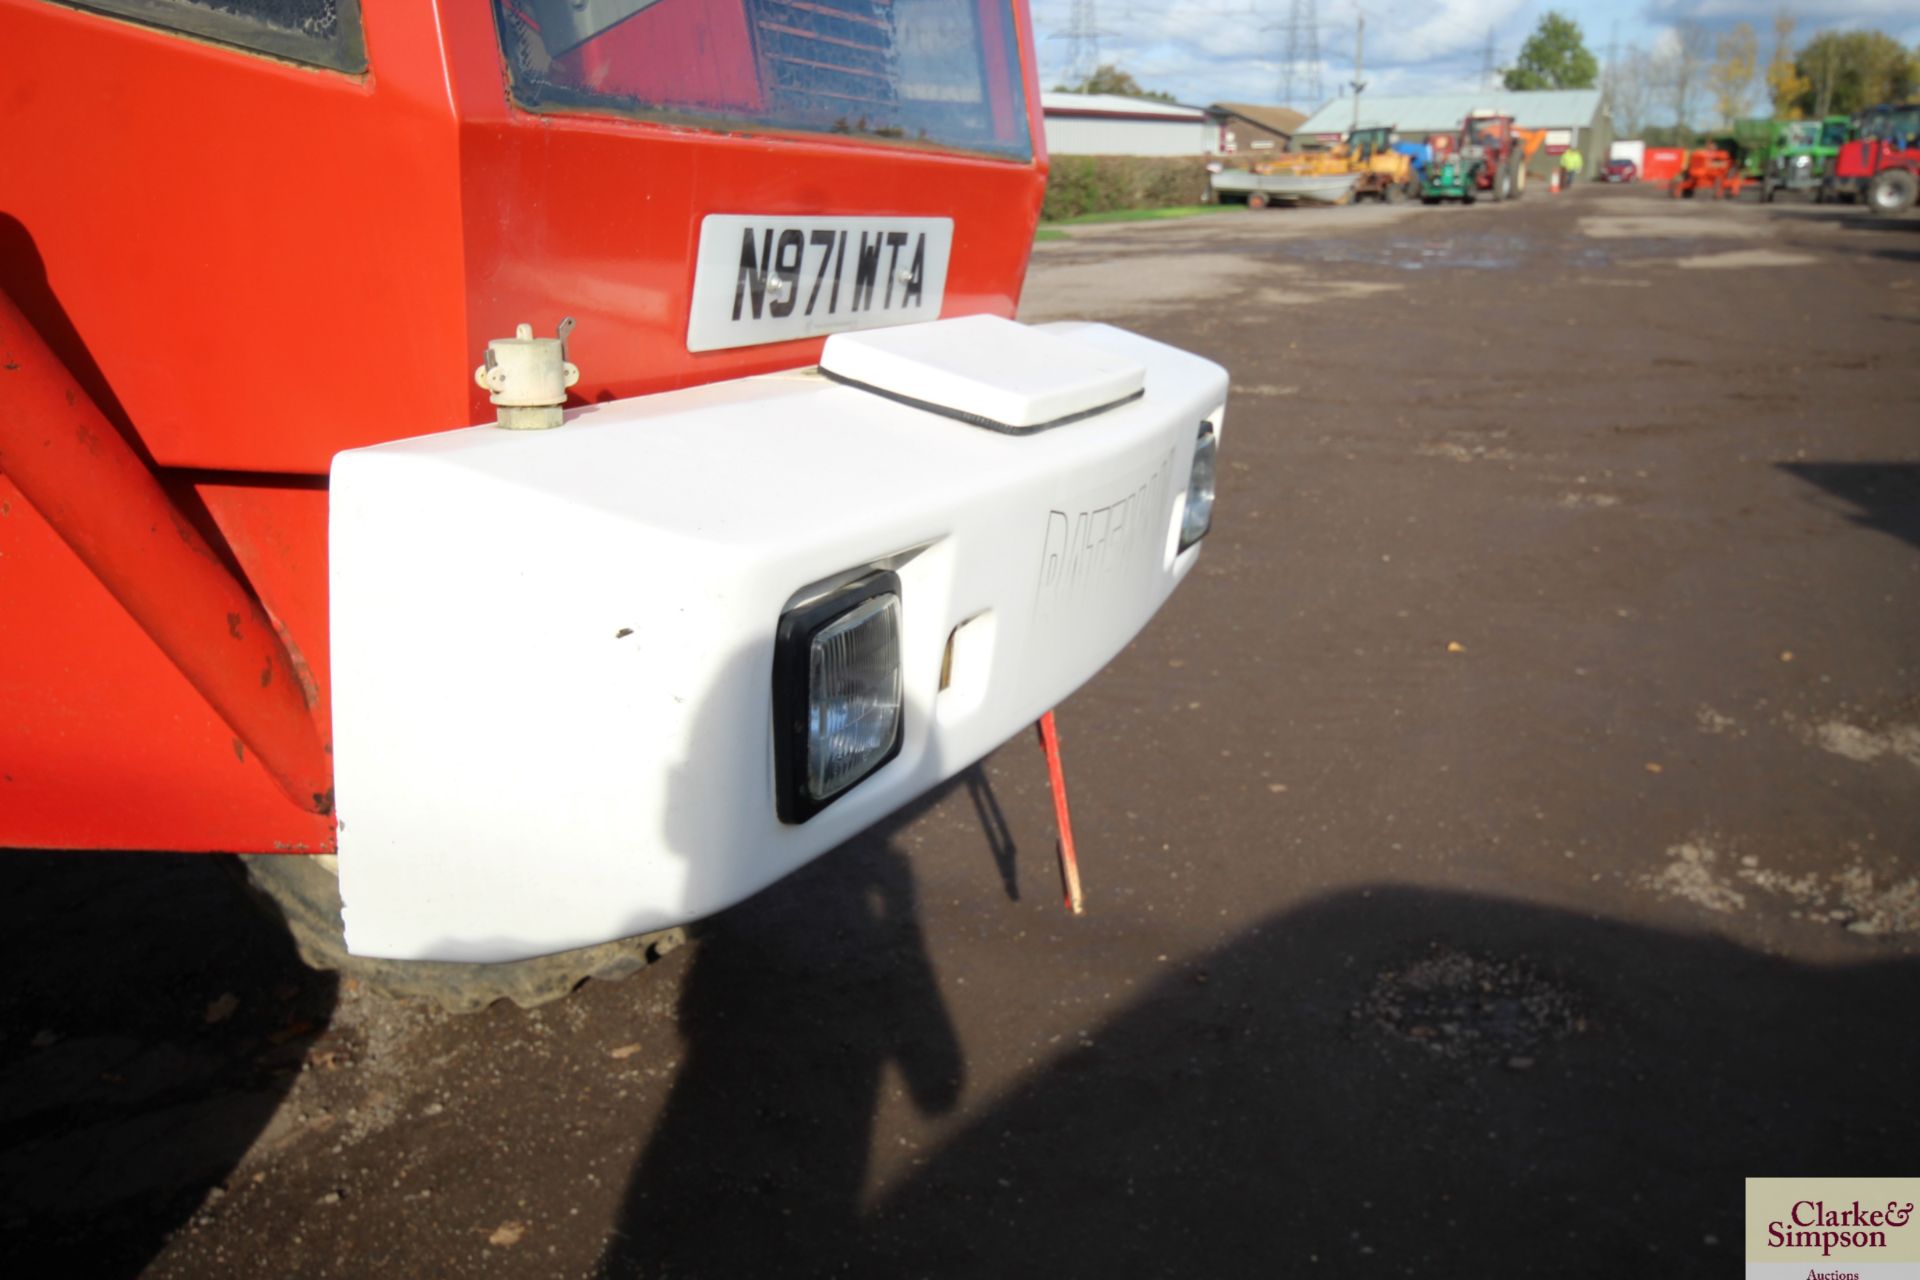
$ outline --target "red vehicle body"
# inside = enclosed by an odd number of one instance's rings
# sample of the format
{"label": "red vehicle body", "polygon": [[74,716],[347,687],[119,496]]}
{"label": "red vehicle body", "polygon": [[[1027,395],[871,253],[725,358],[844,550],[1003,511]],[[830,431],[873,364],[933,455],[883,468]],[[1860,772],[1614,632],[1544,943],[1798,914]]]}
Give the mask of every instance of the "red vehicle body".
{"label": "red vehicle body", "polygon": [[1887,105],[1871,109],[1855,119],[1855,138],[1840,146],[1824,196],[1852,200],[1863,195],[1876,213],[1898,213],[1912,206],[1920,192],[1920,105]]}
{"label": "red vehicle body", "polygon": [[[1013,315],[1046,180],[1031,29],[1024,5],[975,0],[962,5],[988,45],[1018,52],[985,63],[999,154],[876,136],[670,118],[600,104],[527,107],[516,99],[492,0],[385,0],[362,9],[365,70],[315,67],[48,0],[0,0],[0,44],[20,52],[8,76],[6,161],[0,176],[0,724],[0,847],[330,852],[327,548],[329,459],[343,449],[492,419],[485,391],[441,371],[471,369],[484,344],[529,318],[577,317],[578,404],[806,365],[819,357],[821,338],[690,353],[684,343],[699,219],[713,212],[938,214],[955,220],[943,315]],[[734,2],[646,8],[616,30],[633,70],[752,107],[755,4]],[[583,84],[604,73],[591,44],[570,57]]]}

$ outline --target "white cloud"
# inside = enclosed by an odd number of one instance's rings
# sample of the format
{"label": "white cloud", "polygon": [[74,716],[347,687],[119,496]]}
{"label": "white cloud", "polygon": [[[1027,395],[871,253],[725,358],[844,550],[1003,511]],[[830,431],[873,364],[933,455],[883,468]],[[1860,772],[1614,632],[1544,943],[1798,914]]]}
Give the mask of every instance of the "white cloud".
{"label": "white cloud", "polygon": [[[1671,23],[1692,17],[1716,31],[1749,20],[1768,42],[1780,0],[1365,0],[1367,92],[1412,93],[1472,90],[1479,85],[1489,31],[1493,32],[1496,66],[1510,65],[1541,12],[1557,7],[1582,25],[1588,48],[1602,57],[1609,40],[1648,47],[1666,37]],[[1183,102],[1279,101],[1291,0],[1096,0],[1100,61],[1119,65],[1148,89],[1168,92]],[[1796,44],[1822,29],[1864,27],[1883,28],[1910,45],[1920,38],[1920,5],[1913,0],[1785,0],[1799,20]],[[1351,0],[1316,0],[1323,99],[1339,96],[1351,78],[1355,8]],[[1043,87],[1068,80],[1074,0],[1036,0],[1033,6]],[[1296,90],[1297,105],[1311,110],[1306,93]]]}

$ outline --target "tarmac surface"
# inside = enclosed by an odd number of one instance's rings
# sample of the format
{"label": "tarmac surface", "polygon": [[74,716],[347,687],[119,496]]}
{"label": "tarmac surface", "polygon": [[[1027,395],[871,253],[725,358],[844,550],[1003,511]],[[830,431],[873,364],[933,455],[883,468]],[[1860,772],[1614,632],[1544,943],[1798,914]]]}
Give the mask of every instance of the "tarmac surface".
{"label": "tarmac surface", "polygon": [[1232,370],[1216,521],[1197,570],[1135,644],[1059,711],[1089,915],[1062,909],[1042,754],[1025,734],[910,810],[719,918],[648,971],[528,1013],[505,1004],[455,1019],[307,972],[205,858],[13,854],[0,861],[0,1248],[14,1274],[396,1276],[1074,1276],[1727,1274],[1742,1258],[1744,1176],[1914,1174],[1920,1111],[1920,224],[1813,206],[1671,202],[1648,190],[1585,189],[1498,206],[1239,212],[1170,223],[1085,228],[1036,248],[1024,316],[1104,318],[1209,356]]}

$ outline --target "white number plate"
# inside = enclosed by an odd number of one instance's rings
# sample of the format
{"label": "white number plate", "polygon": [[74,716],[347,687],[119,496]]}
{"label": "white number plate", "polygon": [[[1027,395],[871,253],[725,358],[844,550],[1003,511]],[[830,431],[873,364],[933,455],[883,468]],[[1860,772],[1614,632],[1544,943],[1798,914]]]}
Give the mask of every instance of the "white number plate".
{"label": "white number plate", "polygon": [[954,227],[949,218],[801,217],[714,214],[702,221],[687,337],[688,351],[703,351],[775,342],[829,333],[938,319],[940,314]]}

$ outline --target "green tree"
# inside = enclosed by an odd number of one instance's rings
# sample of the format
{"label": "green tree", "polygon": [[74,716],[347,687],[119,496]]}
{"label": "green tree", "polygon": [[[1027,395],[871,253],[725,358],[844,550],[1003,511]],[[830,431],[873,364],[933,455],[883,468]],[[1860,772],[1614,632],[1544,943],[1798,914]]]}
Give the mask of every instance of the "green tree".
{"label": "green tree", "polygon": [[1504,72],[1504,83],[1507,90],[1586,89],[1595,87],[1599,72],[1597,60],[1585,46],[1582,30],[1576,22],[1557,11],[1548,11],[1522,46],[1515,64]]}
{"label": "green tree", "polygon": [[1803,114],[1819,117],[1831,114],[1850,114],[1879,103],[1904,101],[1913,95],[1920,82],[1912,55],[1897,40],[1879,31],[1824,32],[1808,41],[1796,57],[1796,70],[1809,84],[1795,103]]}
{"label": "green tree", "polygon": [[1774,52],[1765,72],[1773,116],[1784,119],[1800,119],[1805,114],[1799,103],[1812,87],[1810,81],[1799,73],[1790,44],[1796,20],[1785,7],[1775,17],[1773,25],[1776,38]]}
{"label": "green tree", "polygon": [[1751,24],[1741,22],[1717,39],[1715,61],[1708,76],[1718,112],[1724,124],[1730,125],[1745,113],[1757,67],[1759,42]]}
{"label": "green tree", "polygon": [[1168,93],[1146,90],[1127,72],[1112,64],[1103,64],[1078,84],[1070,85],[1062,84],[1054,86],[1054,91],[1090,94],[1107,94],[1165,102],[1175,102],[1174,97]]}

